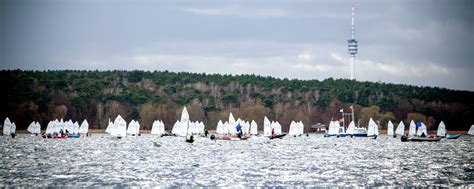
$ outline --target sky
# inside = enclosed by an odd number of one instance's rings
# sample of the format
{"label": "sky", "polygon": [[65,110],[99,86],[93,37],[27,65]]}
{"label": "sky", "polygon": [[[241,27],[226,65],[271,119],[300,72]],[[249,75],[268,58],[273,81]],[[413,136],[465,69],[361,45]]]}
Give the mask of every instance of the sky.
{"label": "sky", "polygon": [[233,74],[254,74],[282,78],[311,80],[331,78],[350,78],[350,56],[347,52],[347,41],[351,36],[351,6],[355,5],[356,38],[359,42],[359,53],[356,58],[356,79],[360,81],[380,81],[388,83],[441,87],[452,89],[474,91],[474,51],[471,46],[474,42],[474,1],[466,0],[336,0],[151,0],[0,0],[0,69],[53,70],[73,69],[78,70],[138,70]]}

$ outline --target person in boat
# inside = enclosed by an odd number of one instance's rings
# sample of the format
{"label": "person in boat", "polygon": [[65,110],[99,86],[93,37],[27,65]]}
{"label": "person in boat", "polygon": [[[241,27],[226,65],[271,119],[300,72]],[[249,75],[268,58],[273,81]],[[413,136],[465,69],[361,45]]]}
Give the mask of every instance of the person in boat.
{"label": "person in boat", "polygon": [[237,134],[240,139],[242,136],[242,130],[240,124],[240,122],[236,127]]}
{"label": "person in boat", "polygon": [[421,137],[425,138],[426,136],[424,132],[423,132],[420,137]]}
{"label": "person in boat", "polygon": [[275,132],[274,128],[272,128],[271,133],[272,138],[276,137],[275,136]]}
{"label": "person in boat", "polygon": [[59,135],[60,133],[60,136],[63,136],[64,134],[64,132],[61,128]]}
{"label": "person in boat", "polygon": [[204,129],[205,137],[209,136],[208,135],[208,129],[206,128]]}

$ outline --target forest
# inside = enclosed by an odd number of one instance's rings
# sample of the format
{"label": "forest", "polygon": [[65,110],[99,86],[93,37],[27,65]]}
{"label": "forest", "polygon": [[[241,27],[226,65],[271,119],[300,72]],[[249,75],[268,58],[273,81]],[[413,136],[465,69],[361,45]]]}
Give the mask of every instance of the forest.
{"label": "forest", "polygon": [[283,132],[288,131],[289,124],[292,120],[303,121],[307,132],[310,125],[318,123],[328,124],[330,120],[337,120],[341,118],[340,109],[349,112],[354,109],[356,123],[366,127],[369,118],[373,118],[379,122],[383,129],[389,120],[396,124],[403,120],[407,126],[410,120],[425,122],[429,129],[436,129],[440,121],[444,121],[448,130],[467,130],[474,121],[474,92],[454,90],[435,87],[424,87],[398,84],[365,82],[343,79],[308,80],[284,79],[254,75],[230,75],[160,71],[82,71],[74,70],[52,71],[1,70],[0,75],[3,90],[0,99],[0,121],[8,117],[17,124],[18,129],[25,129],[33,120],[39,122],[44,130],[50,120],[59,119],[80,121],[87,119],[92,129],[105,129],[109,120],[113,120],[119,114],[128,121],[139,120],[142,130],[150,130],[154,120],[163,120],[168,131],[179,118],[182,108],[186,105],[192,121],[203,121],[211,131],[215,128],[219,120],[226,121],[231,111],[236,116],[248,121],[255,120],[261,131],[264,116],[281,123]]}

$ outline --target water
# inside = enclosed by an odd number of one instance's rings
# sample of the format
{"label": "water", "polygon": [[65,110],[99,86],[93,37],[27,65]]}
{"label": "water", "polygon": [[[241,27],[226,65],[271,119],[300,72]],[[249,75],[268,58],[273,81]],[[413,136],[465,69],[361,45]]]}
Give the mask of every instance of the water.
{"label": "water", "polygon": [[275,140],[258,138],[245,141],[211,141],[205,138],[198,138],[194,144],[185,143],[184,138],[170,137],[160,138],[152,135],[116,140],[105,134],[95,134],[90,138],[70,139],[42,139],[23,134],[14,139],[7,137],[0,137],[0,187],[9,186],[144,186],[152,186],[243,186],[314,186],[318,187],[349,186],[361,186],[365,187],[380,186],[438,186],[442,187],[459,186],[474,187],[473,149],[474,137],[464,136],[457,140],[444,140],[432,143],[417,143],[411,142],[403,143],[398,139],[381,136],[376,140],[364,138],[324,138],[320,135],[313,135],[296,138],[292,137]]}

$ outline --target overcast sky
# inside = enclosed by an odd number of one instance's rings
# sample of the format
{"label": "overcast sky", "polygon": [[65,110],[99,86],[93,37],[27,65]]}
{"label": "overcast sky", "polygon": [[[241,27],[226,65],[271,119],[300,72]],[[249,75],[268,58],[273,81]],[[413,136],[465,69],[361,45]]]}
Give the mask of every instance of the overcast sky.
{"label": "overcast sky", "polygon": [[[55,69],[108,70],[112,69],[129,70],[160,70],[214,73],[267,75],[282,78],[315,79],[322,80],[326,78],[350,78],[350,57],[347,53],[347,41],[350,37],[351,0],[231,0],[172,0],[166,1],[134,0],[0,0],[0,69],[17,69],[40,70]],[[474,91],[474,49],[474,1],[446,0],[365,0],[356,2],[356,38],[359,42],[359,53],[356,59],[356,79],[363,81],[378,81],[427,86],[434,86]]]}

